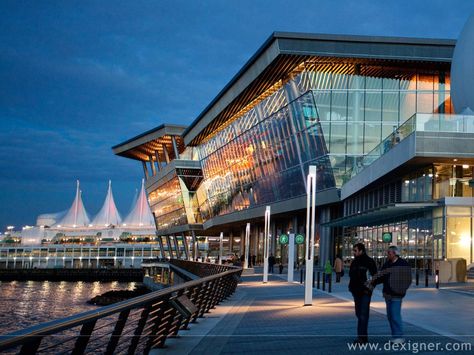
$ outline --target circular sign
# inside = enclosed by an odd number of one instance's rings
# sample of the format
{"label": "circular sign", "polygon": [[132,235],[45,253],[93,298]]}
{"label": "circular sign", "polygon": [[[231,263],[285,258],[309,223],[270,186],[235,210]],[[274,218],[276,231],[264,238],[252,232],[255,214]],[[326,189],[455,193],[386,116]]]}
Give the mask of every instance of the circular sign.
{"label": "circular sign", "polygon": [[391,243],[392,241],[392,233],[390,232],[385,232],[382,234],[382,238],[383,242],[387,243]]}
{"label": "circular sign", "polygon": [[305,237],[301,234],[299,234],[295,236],[295,243],[298,244],[303,244],[305,240]]}
{"label": "circular sign", "polygon": [[288,235],[286,234],[281,234],[279,240],[280,244],[288,244],[289,240]]}

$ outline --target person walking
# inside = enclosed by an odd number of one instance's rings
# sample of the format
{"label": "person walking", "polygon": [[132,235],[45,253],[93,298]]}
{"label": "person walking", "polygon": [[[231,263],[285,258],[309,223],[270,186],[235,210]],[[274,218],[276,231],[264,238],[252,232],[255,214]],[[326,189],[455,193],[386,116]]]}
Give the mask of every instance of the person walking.
{"label": "person walking", "polygon": [[358,320],[357,329],[357,337],[354,343],[364,344],[368,342],[368,327],[370,306],[372,291],[365,285],[368,279],[367,273],[373,276],[377,271],[376,262],[366,254],[365,245],[361,243],[356,243],[353,248],[353,252],[354,258],[350,266],[349,275],[350,279],[349,284],[349,291],[353,294],[355,309],[355,313]]}
{"label": "person walking", "polygon": [[383,282],[383,294],[386,304],[386,311],[391,330],[392,338],[392,343],[401,344],[405,342],[403,330],[403,325],[401,315],[402,300],[405,295],[408,288],[412,282],[412,277],[411,268],[407,261],[403,259],[399,256],[399,249],[395,246],[390,246],[387,251],[387,260],[378,273],[368,282],[368,286],[374,286]]}
{"label": "person walking", "polygon": [[328,283],[329,283],[329,281],[332,276],[332,267],[330,262],[329,259],[328,259],[325,264],[324,273],[325,271],[325,282]]}
{"label": "person walking", "polygon": [[340,255],[338,253],[334,262],[334,270],[336,274],[336,283],[340,283],[341,277],[343,274],[343,262]]}
{"label": "person walking", "polygon": [[269,273],[273,273],[274,271],[274,266],[276,262],[276,260],[272,253],[268,259],[268,263]]}

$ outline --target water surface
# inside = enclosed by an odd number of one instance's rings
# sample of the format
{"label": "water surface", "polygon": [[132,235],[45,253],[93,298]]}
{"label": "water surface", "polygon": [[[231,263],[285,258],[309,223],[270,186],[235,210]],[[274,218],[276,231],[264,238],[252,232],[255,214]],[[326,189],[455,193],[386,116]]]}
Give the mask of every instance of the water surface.
{"label": "water surface", "polygon": [[90,299],[95,296],[106,292],[110,290],[131,290],[135,288],[136,283],[132,282],[87,282],[79,281],[75,282],[27,281],[11,281],[7,282],[0,282],[0,334],[4,334],[44,322],[68,316],[89,310],[98,308],[99,307],[85,303]]}

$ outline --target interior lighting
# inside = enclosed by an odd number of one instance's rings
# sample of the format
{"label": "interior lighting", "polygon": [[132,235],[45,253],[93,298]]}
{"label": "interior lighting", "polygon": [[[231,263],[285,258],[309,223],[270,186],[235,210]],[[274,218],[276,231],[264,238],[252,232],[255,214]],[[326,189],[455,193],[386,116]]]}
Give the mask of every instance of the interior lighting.
{"label": "interior lighting", "polygon": [[468,169],[469,167],[470,166],[465,164],[461,166],[465,169]]}
{"label": "interior lighting", "polygon": [[465,234],[463,234],[460,239],[459,241],[459,245],[460,243],[462,247],[469,247],[471,242],[470,237],[469,235]]}

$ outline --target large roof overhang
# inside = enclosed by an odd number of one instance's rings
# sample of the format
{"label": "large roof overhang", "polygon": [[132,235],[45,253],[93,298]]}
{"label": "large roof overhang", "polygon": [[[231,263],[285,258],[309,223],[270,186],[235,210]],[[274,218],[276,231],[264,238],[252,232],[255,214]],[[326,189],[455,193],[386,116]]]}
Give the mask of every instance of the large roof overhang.
{"label": "large roof overhang", "polygon": [[164,124],[145,132],[122,143],[112,147],[114,154],[132,159],[143,161],[149,161],[151,155],[152,156],[156,157],[155,150],[158,154],[160,161],[165,161],[164,154],[164,149],[166,148],[170,157],[174,157],[172,141],[172,137],[175,137],[179,154],[185,149],[184,142],[181,135],[182,135],[186,127],[185,126],[177,125]]}
{"label": "large roof overhang", "polygon": [[449,70],[456,40],[360,36],[330,35],[291,33],[283,33],[277,32],[272,35],[186,130],[183,134],[185,145],[197,145],[201,143],[216,130],[230,121],[233,117],[250,103],[269,90],[278,82],[287,80],[288,76],[296,71],[301,64],[309,61],[313,63],[323,62],[342,63],[354,63],[380,65],[388,66],[392,63],[398,66],[408,65],[413,66],[415,62],[422,63],[424,68],[438,67],[444,63]]}

